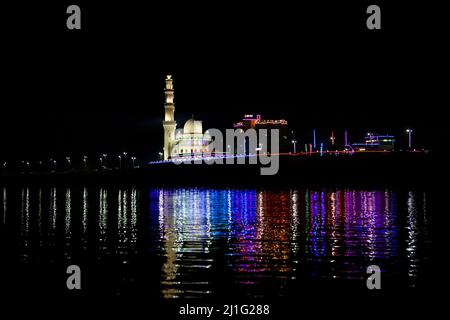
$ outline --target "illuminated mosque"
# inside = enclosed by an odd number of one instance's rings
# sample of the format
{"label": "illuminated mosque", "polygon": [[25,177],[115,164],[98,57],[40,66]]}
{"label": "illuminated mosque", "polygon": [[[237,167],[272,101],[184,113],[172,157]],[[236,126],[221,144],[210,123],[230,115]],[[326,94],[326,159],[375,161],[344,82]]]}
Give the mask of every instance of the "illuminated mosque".
{"label": "illuminated mosque", "polygon": [[165,111],[165,118],[163,122],[164,134],[164,160],[168,160],[174,155],[200,155],[207,152],[211,138],[207,133],[203,134],[202,121],[196,120],[193,117],[186,121],[183,128],[177,129],[174,114],[175,109],[174,100],[174,93],[173,80],[171,75],[167,75],[165,81],[165,101],[164,105]]}

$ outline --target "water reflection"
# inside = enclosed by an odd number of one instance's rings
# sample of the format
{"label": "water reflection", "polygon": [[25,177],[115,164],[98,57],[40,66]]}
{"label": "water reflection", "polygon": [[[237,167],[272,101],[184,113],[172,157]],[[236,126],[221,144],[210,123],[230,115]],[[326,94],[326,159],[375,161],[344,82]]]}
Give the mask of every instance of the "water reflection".
{"label": "water reflection", "polygon": [[70,188],[65,189],[65,201],[64,212],[65,242],[65,251],[64,251],[66,259],[70,259],[71,255],[70,248],[71,250],[72,230],[72,192]]}
{"label": "water reflection", "polygon": [[[388,190],[316,189],[205,189],[199,188],[155,189],[145,190],[134,187],[104,187],[36,188],[24,187],[20,188],[2,188],[2,221],[11,232],[10,242],[18,240],[16,255],[23,263],[32,265],[34,260],[50,264],[74,262],[93,268],[100,264],[109,270],[107,282],[113,277],[111,292],[118,293],[141,286],[151,288],[150,293],[167,298],[220,295],[228,291],[252,297],[273,295],[283,296],[302,286],[317,285],[331,286],[342,283],[360,287],[368,265],[378,264],[388,278],[396,279],[398,286],[417,287],[424,274],[423,267],[429,255],[429,217],[426,193],[413,191],[395,192]],[[13,217],[11,207],[20,210],[20,214]]]}
{"label": "water reflection", "polygon": [[[320,281],[347,280],[360,280],[364,278],[367,266],[375,263],[387,268],[400,268],[397,257],[405,255],[399,243],[396,194],[389,190],[375,191],[335,190],[307,190],[301,194],[297,189],[276,191],[258,190],[155,189],[151,198],[157,200],[157,210],[162,248],[166,258],[162,270],[163,297],[189,296],[210,293],[201,287],[214,288],[214,284],[207,286],[211,278],[205,269],[215,268],[216,252],[224,255],[225,274],[232,274],[231,283],[238,287],[244,287],[248,293],[260,285],[264,290],[268,285],[282,295],[290,281],[297,279],[299,268],[310,270],[308,276]],[[408,203],[408,246],[406,255],[410,261],[409,276],[415,278],[415,239],[418,231],[413,217],[416,209],[410,192]],[[256,296],[261,292],[251,292]]]}
{"label": "water reflection", "polygon": [[408,266],[409,285],[414,288],[415,284],[415,279],[417,274],[418,268],[418,254],[417,250],[418,236],[419,232],[417,224],[417,207],[415,194],[413,192],[409,192],[408,196],[407,205],[407,213],[408,211],[407,220],[407,224],[406,228],[408,233],[407,245],[406,252],[407,250]]}
{"label": "water reflection", "polygon": [[87,235],[88,237],[87,231],[88,233],[88,210],[89,206],[88,201],[88,190],[87,188],[83,188],[82,199],[82,233],[83,247],[86,248],[87,246],[88,240]]}
{"label": "water reflection", "polygon": [[4,226],[6,224],[7,206],[7,191],[6,187],[3,187],[2,190],[2,220]]}
{"label": "water reflection", "polygon": [[[211,192],[207,191],[203,192],[195,189],[178,189],[176,190],[159,190],[155,191],[159,201],[158,208],[160,236],[162,240],[162,247],[165,252],[167,258],[162,268],[162,284],[164,285],[163,294],[164,297],[171,297],[176,296],[181,293],[176,287],[181,283],[187,287],[182,293],[187,294],[193,294],[201,292],[203,289],[197,288],[208,285],[208,280],[195,280],[191,278],[199,272],[204,272],[212,266],[212,258],[208,255],[211,244]],[[180,257],[185,263],[179,264]],[[166,213],[171,211],[171,215]]]}
{"label": "water reflection", "polygon": [[135,187],[130,190],[119,190],[118,199],[118,252],[123,258],[121,263],[130,263],[129,257],[135,252],[137,237],[137,191]]}
{"label": "water reflection", "polygon": [[20,232],[21,238],[21,245],[23,249],[21,257],[23,260],[28,261],[29,257],[29,251],[28,249],[30,245],[30,188],[22,188],[21,191],[21,234]]}
{"label": "water reflection", "polygon": [[50,215],[49,213],[50,221],[50,231],[52,235],[54,235],[56,231],[56,227],[57,209],[57,191],[56,187],[50,189]]}
{"label": "water reflection", "polygon": [[38,191],[38,202],[37,206],[38,214],[37,220],[38,218],[38,229],[39,243],[39,247],[42,247],[44,244],[43,236],[44,228],[43,214],[42,199],[42,188],[39,188]]}
{"label": "water reflection", "polygon": [[[98,230],[99,228],[98,239],[99,243],[98,248],[103,254],[107,249],[106,240],[107,242],[107,227],[108,205],[108,191],[104,188],[100,188],[99,193],[99,209]],[[101,257],[99,255],[99,260]]]}

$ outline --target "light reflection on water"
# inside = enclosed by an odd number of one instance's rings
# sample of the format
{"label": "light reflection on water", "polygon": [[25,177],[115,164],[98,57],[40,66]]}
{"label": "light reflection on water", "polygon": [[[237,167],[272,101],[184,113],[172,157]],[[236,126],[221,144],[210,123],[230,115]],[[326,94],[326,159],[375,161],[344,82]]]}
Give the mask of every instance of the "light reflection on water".
{"label": "light reflection on water", "polygon": [[4,226],[6,224],[6,220],[7,204],[7,191],[6,187],[3,187],[2,190],[2,221]]}
{"label": "light reflection on water", "polygon": [[[340,285],[364,288],[367,265],[376,264],[380,266],[392,287],[417,287],[426,274],[422,266],[428,261],[430,245],[426,193],[413,191],[331,189],[205,189],[201,188],[147,189],[132,187],[9,188],[3,187],[1,192],[3,225],[13,231],[3,241],[18,241],[17,249],[12,253],[24,263],[32,266],[35,261],[51,264],[79,264],[93,269],[100,264],[109,268],[112,285],[103,290],[112,293],[128,293],[146,286],[148,294],[168,298],[219,295],[231,290],[247,296],[288,295],[299,288],[314,286],[330,287]],[[92,289],[103,291],[96,287],[96,277],[90,277]],[[19,222],[13,213],[20,211]],[[17,227],[18,236],[13,235]]]}

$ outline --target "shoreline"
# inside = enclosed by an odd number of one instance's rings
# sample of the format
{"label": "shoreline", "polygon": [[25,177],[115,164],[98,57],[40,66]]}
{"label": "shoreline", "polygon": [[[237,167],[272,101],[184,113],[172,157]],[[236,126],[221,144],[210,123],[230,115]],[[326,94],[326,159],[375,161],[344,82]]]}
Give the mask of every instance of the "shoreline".
{"label": "shoreline", "polygon": [[239,164],[226,165],[190,164],[181,164],[165,163],[149,165],[138,168],[121,170],[115,169],[36,173],[0,174],[0,185],[31,184],[132,184],[155,186],[282,186],[323,185],[343,186],[347,185],[378,186],[397,186],[429,187],[438,175],[436,160],[433,154],[417,153],[381,153],[379,154],[359,154],[340,156],[296,156],[288,155],[280,157],[279,170],[276,175],[268,176],[260,176],[261,165]]}

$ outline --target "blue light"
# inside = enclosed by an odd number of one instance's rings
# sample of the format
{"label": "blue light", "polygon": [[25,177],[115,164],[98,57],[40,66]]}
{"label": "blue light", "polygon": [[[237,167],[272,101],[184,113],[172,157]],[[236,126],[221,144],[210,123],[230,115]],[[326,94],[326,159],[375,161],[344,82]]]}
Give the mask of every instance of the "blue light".
{"label": "blue light", "polygon": [[316,148],[316,131],[317,130],[313,129],[313,146],[315,150]]}

